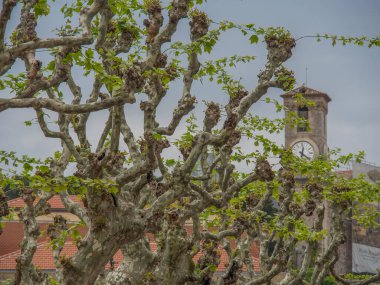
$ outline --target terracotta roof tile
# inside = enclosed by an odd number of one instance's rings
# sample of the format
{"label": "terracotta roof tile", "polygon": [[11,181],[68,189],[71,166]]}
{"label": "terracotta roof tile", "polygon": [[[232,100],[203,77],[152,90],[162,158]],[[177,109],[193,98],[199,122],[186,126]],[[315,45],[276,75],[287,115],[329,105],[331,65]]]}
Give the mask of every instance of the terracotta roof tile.
{"label": "terracotta roof tile", "polygon": [[[49,270],[55,269],[53,255],[50,247],[49,242],[42,242],[37,245],[37,249],[34,255],[33,260],[33,264],[38,268],[44,270]],[[16,258],[21,254],[20,250],[4,255],[0,257],[0,269],[16,269]],[[70,242],[66,242],[63,250],[62,255],[68,256],[72,256],[76,251],[75,245]]]}
{"label": "terracotta roof tile", "polygon": [[[45,236],[45,240],[39,240],[36,252],[33,259],[33,264],[38,268],[42,270],[53,270],[55,269],[53,256],[51,248]],[[16,267],[16,263],[15,259],[20,255],[20,250],[16,250],[12,252],[8,250],[7,254],[0,256],[0,270],[14,270]],[[259,260],[259,247],[257,244],[253,244],[251,248],[254,270],[258,272],[260,267]],[[220,255],[220,262],[218,266],[218,271],[224,271],[229,260],[226,251],[221,247],[219,247]],[[69,257],[73,256],[77,250],[76,246],[71,241],[67,241],[61,254]],[[65,209],[65,208],[59,196],[55,195],[48,201],[53,209]],[[12,200],[8,201],[8,206],[16,208],[20,208],[26,206],[22,198],[17,198]],[[154,240],[154,236],[150,234],[146,234],[150,241],[150,249],[155,252],[157,249],[157,245]],[[123,258],[122,254],[119,250],[114,257],[114,261],[116,267],[122,262]],[[75,202],[82,204],[78,197],[73,194],[70,198]],[[186,230],[188,234],[192,234],[192,226],[187,226]],[[194,258],[195,261],[199,259],[202,253],[198,253]],[[20,236],[18,233],[18,244],[22,237],[22,232]],[[22,230],[22,223],[14,223],[19,225]],[[109,262],[106,267],[107,268],[111,267],[110,266]],[[232,244],[232,248],[236,245]],[[37,198],[35,202],[38,202]],[[83,230],[84,233],[87,230]],[[246,271],[246,268],[242,269]]]}
{"label": "terracotta roof tile", "polygon": [[[65,207],[61,200],[60,196],[59,195],[55,195],[48,201],[49,205],[50,203],[51,209],[65,209]],[[25,207],[25,203],[21,197],[19,197],[8,201],[8,206],[14,208],[21,208]],[[75,202],[75,203],[79,203],[82,204],[81,200],[75,195],[70,195],[71,200]],[[34,202],[35,205],[39,200],[39,198],[37,198]]]}
{"label": "terracotta roof tile", "polygon": [[3,222],[2,220],[3,226],[3,232],[0,236],[0,256],[15,251],[19,249],[19,245],[24,235],[23,230],[23,224],[19,222]]}
{"label": "terracotta roof tile", "polygon": [[[41,270],[53,270],[55,269],[53,256],[50,244],[46,241],[37,244],[37,249],[33,258],[33,264]],[[19,250],[0,256],[0,270],[15,270],[16,266],[16,259],[20,254],[20,250]],[[61,255],[63,256],[70,257],[76,253],[77,249],[75,245],[71,242],[66,242]],[[228,262],[228,256],[225,250],[221,247],[217,248],[219,249],[221,255],[220,259],[220,263],[218,266],[218,271],[224,271]],[[254,270],[259,271],[258,247],[255,243],[251,249],[253,256]],[[123,258],[121,251],[120,250],[114,255],[115,268],[122,262]],[[157,251],[157,244],[151,241],[150,246],[152,251]],[[194,258],[195,261],[201,257],[201,253],[198,253]],[[106,269],[110,267],[109,262],[106,266]],[[242,269],[246,271],[246,268]]]}
{"label": "terracotta roof tile", "polygon": [[[19,245],[23,237],[23,224],[20,222],[7,222],[3,221],[3,232],[0,236],[0,257],[8,253],[16,251],[19,249]],[[38,243],[40,243],[49,240],[46,234],[46,230],[49,223],[43,222],[38,224],[40,229],[41,234],[38,239]],[[87,228],[81,225],[78,229],[81,235],[81,236],[85,236],[86,232],[87,232]]]}
{"label": "terracotta roof tile", "polygon": [[339,175],[337,176],[343,176],[347,178],[352,178],[352,170],[339,170],[335,172]]}

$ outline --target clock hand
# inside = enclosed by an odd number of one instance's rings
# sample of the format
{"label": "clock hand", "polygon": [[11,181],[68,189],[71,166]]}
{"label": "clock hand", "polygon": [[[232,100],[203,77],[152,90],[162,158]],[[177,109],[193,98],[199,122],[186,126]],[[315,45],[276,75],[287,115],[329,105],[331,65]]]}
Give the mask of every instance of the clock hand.
{"label": "clock hand", "polygon": [[305,156],[304,153],[304,147],[302,144],[302,150],[299,152],[301,157]]}
{"label": "clock hand", "polygon": [[301,157],[304,157],[308,159],[309,161],[310,159],[311,158],[304,153],[304,150],[303,150],[299,152]]}

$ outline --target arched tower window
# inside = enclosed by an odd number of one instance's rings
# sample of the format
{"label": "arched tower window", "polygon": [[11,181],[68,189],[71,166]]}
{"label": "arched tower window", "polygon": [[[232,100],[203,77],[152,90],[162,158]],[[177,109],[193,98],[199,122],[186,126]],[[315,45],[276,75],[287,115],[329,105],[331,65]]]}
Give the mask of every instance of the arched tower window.
{"label": "arched tower window", "polygon": [[[309,119],[308,118],[308,109],[305,105],[304,107],[299,107],[298,110],[298,117],[306,121]],[[297,127],[297,131],[300,132],[306,132],[307,130],[307,126],[306,122],[305,123],[299,124]]]}

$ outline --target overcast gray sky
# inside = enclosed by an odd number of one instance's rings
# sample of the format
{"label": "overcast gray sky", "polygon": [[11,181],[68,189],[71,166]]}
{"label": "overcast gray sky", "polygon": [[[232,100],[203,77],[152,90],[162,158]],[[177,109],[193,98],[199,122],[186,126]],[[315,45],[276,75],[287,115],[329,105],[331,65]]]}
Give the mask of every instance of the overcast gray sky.
{"label": "overcast gray sky", "polygon": [[[333,47],[328,40],[317,43],[315,39],[303,39],[298,41],[292,57],[285,65],[294,71],[299,85],[306,82],[305,70],[307,66],[308,72],[307,86],[330,94],[332,101],[329,105],[328,124],[328,144],[330,148],[339,147],[345,152],[356,152],[363,149],[366,153],[368,161],[380,164],[380,75],[380,47],[370,48],[350,45]],[[313,0],[210,0],[202,7],[214,21],[229,20],[244,23],[255,23],[258,27],[284,26],[297,38],[302,36],[328,33],[349,36],[375,36],[380,34],[380,1],[376,0]],[[34,113],[27,110],[8,110],[0,114],[0,149],[13,150],[19,153],[41,156],[51,155],[59,145],[57,141],[45,138],[37,126],[25,127],[23,122],[34,117]],[[257,72],[262,68],[266,57],[265,49],[260,46],[252,46],[236,32],[230,32],[221,38],[221,42],[215,48],[214,57],[241,54],[257,56],[257,60],[236,70],[235,75],[243,78],[242,82],[252,89],[255,85]],[[162,119],[163,126],[169,120],[170,108],[174,107],[180,95],[179,87],[174,86],[160,108],[163,114]],[[198,101],[202,106],[202,99],[213,100],[213,96],[224,96],[211,85],[204,86],[199,83],[194,86],[194,95],[201,97]],[[103,126],[107,114],[99,112],[90,121],[89,134],[94,140],[99,137],[99,132]],[[58,20],[58,13],[54,12],[51,16],[44,18],[38,27],[41,37],[49,32]],[[260,115],[276,116],[270,106],[263,102],[254,106],[251,111]],[[132,121],[137,134],[141,133],[141,113],[127,108],[127,113]],[[179,28],[178,41],[187,38],[187,24],[183,23]],[[268,95],[279,100],[281,92],[273,90]],[[89,82],[84,80],[81,85],[85,91],[89,86]],[[274,138],[281,144],[284,140],[282,135]],[[11,23],[17,23],[18,14],[11,18]],[[56,6],[69,1],[56,0]],[[2,92],[0,96],[8,96]],[[226,101],[225,97],[219,101]],[[45,56],[41,52],[40,57]]]}

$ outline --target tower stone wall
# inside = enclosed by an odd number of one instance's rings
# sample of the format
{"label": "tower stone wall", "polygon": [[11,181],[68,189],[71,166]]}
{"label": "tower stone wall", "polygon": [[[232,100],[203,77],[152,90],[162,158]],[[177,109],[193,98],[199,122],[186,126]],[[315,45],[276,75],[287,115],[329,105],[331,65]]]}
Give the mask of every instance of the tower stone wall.
{"label": "tower stone wall", "polygon": [[290,112],[295,112],[296,114],[299,107],[303,107],[296,99],[297,94],[302,94],[304,98],[313,101],[315,105],[308,107],[308,117],[310,128],[310,130],[301,132],[289,124],[285,125],[285,147],[288,148],[292,146],[295,142],[304,140],[309,142],[316,148],[315,150],[318,155],[327,154],[327,124],[328,104],[331,100],[329,96],[325,93],[320,92],[305,86],[302,86],[280,96],[284,99],[284,103],[286,115]]}
{"label": "tower stone wall", "polygon": [[[285,111],[287,116],[289,112],[298,113],[299,108],[302,108],[302,100],[297,99],[297,95],[301,93],[304,98],[313,102],[314,106],[307,106],[307,117],[310,129],[305,130],[300,130],[291,124],[285,125],[285,148],[291,148],[295,143],[303,141],[308,143],[313,147],[315,155],[314,158],[328,153],[327,122],[328,104],[331,100],[327,94],[305,86],[300,87],[282,95],[284,102]],[[341,274],[351,272],[352,266],[352,225],[348,216],[345,222],[346,239],[346,243],[340,246],[338,250],[339,254],[339,259],[336,265],[336,271]],[[329,203],[325,201],[325,214],[322,227],[328,231],[331,227],[331,207]],[[305,177],[300,176],[295,178],[300,186],[307,182]],[[322,249],[326,249],[331,240],[328,238],[320,245]],[[314,220],[313,216],[309,217],[304,217],[306,223],[312,224]]]}

